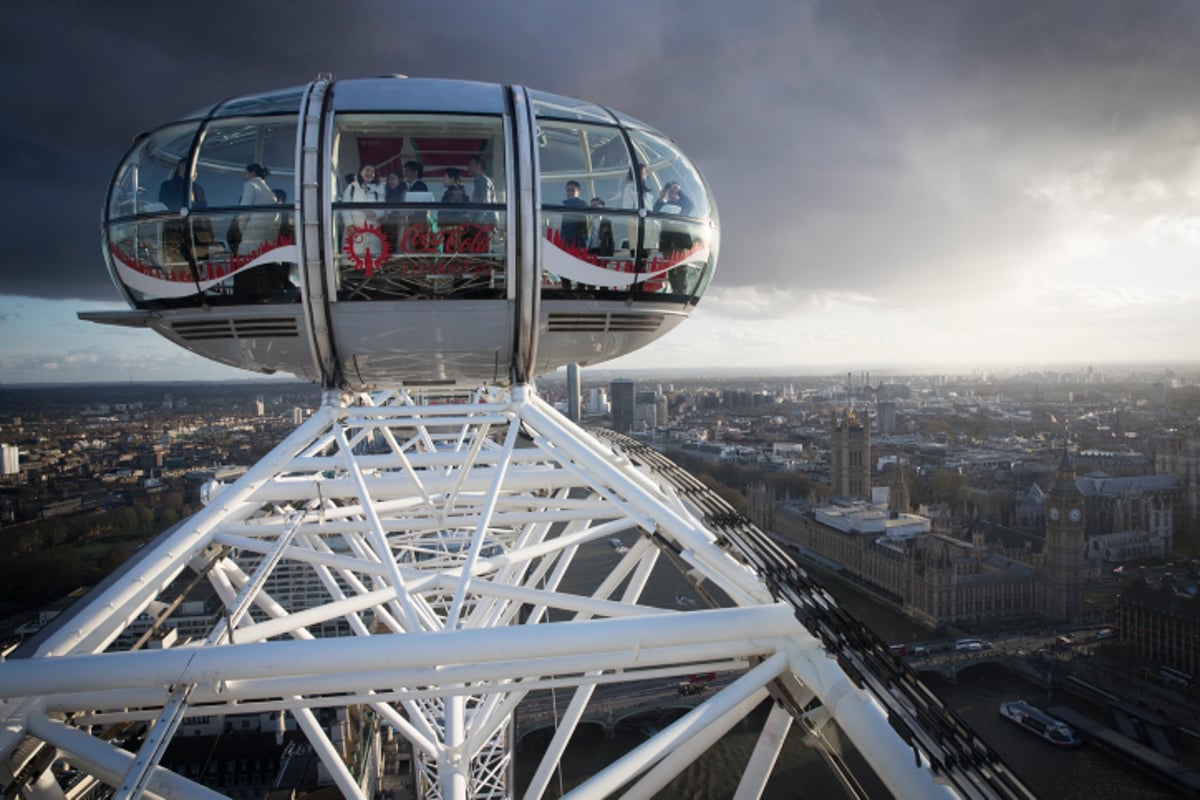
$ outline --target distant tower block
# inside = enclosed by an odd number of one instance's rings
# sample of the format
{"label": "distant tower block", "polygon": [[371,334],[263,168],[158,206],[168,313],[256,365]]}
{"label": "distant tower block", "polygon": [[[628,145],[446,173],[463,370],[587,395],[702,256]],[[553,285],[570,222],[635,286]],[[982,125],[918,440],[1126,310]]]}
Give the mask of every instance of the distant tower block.
{"label": "distant tower block", "polygon": [[611,409],[612,429],[619,433],[628,433],[633,429],[635,418],[635,386],[633,381],[624,379],[618,379],[611,382],[609,392]]}
{"label": "distant tower block", "polygon": [[885,401],[878,404],[879,431],[882,434],[894,434],[896,431],[896,404],[891,401]]}
{"label": "distant tower block", "polygon": [[578,364],[572,363],[567,365],[567,387],[568,417],[574,422],[579,422],[581,418],[581,404],[580,373]]}
{"label": "distant tower block", "polygon": [[19,449],[17,445],[3,444],[0,447],[0,460],[2,460],[2,466],[0,466],[0,473],[6,476],[19,474],[20,470],[19,461]]}
{"label": "distant tower block", "polygon": [[[150,328],[183,347],[222,363],[262,372],[286,371],[324,386],[353,389],[393,386],[519,384],[573,362],[588,366],[628,353],[664,335],[689,316],[712,278],[720,242],[716,208],[701,174],[673,142],[647,124],[595,104],[515,86],[459,81],[391,77],[359,80],[319,80],[302,87],[226,101],[159,128],[138,140],[115,173],[103,215],[104,251],[114,281],[134,311],[81,313],[84,320]],[[581,206],[567,201],[566,182],[582,186]],[[402,187],[406,165],[413,185]]]}

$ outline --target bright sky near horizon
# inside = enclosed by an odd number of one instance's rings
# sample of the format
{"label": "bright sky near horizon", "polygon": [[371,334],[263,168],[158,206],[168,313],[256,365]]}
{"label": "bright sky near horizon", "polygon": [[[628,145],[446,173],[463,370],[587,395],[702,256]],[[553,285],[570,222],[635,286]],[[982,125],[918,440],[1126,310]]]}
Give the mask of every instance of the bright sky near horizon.
{"label": "bright sky near horizon", "polygon": [[0,221],[0,382],[251,378],[183,352],[151,333],[77,322],[74,311],[123,307],[101,261],[97,223],[108,180],[135,135],[218,99],[305,83],[320,71],[346,77],[393,73],[514,83],[599,102],[647,121],[677,140],[710,182],[721,211],[722,249],[716,278],[691,321],[654,345],[602,368],[707,367],[1091,363],[1196,360],[1200,355],[1196,266],[1200,257],[1200,5],[1183,0],[837,1],[572,3],[398,2],[253,4],[222,2],[196,4],[7,3],[0,11],[0,63],[7,67],[0,144],[8,155],[0,180],[7,207]]}

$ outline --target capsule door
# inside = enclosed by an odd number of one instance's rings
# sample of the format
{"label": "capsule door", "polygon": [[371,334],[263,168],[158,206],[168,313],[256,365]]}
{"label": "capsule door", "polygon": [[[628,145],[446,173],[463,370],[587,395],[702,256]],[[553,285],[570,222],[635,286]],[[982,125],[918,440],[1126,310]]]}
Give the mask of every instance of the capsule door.
{"label": "capsule door", "polygon": [[325,188],[325,282],[338,372],[343,383],[353,386],[497,382],[507,380],[512,359],[514,300],[512,220],[509,201],[512,191],[511,115],[498,112],[490,101],[478,110],[420,112],[411,95],[393,104],[408,109],[335,110],[325,133],[327,170],[320,180]]}

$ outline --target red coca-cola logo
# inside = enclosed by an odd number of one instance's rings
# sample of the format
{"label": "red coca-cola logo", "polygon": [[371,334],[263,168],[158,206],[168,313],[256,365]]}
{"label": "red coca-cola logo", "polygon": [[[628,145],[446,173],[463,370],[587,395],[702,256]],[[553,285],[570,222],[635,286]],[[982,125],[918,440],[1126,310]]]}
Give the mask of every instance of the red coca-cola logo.
{"label": "red coca-cola logo", "polygon": [[400,249],[405,252],[431,252],[480,254],[489,252],[491,244],[491,234],[494,226],[469,223],[435,230],[426,224],[417,224],[407,227],[401,239]]}

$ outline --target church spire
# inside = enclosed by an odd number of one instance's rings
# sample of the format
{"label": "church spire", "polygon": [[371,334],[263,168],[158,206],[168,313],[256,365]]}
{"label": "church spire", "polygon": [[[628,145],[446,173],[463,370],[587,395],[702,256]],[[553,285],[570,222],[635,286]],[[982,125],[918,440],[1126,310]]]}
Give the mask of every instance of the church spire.
{"label": "church spire", "polygon": [[1076,473],[1065,446],[1063,453],[1056,471],[1054,483],[1051,492],[1062,498],[1078,496],[1080,492],[1076,483]]}

